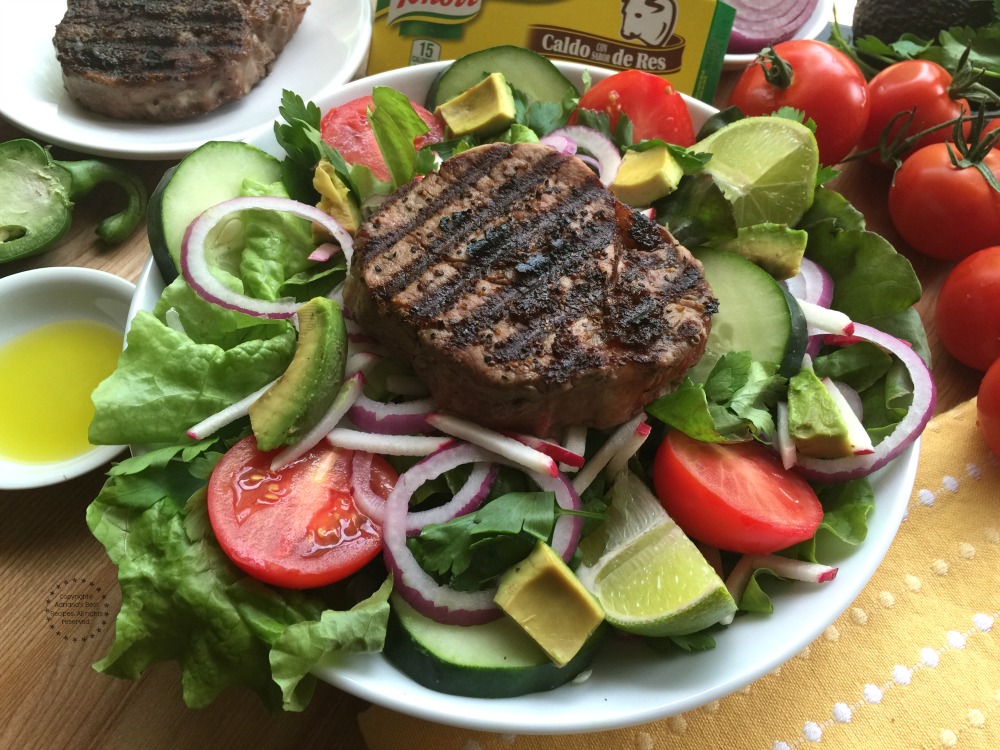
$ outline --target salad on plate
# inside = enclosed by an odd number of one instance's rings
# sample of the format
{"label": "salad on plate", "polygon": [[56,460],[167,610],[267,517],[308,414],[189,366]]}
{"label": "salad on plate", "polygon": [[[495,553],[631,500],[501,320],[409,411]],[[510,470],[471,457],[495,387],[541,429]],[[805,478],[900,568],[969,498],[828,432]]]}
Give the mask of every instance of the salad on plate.
{"label": "salad on plate", "polygon": [[[889,545],[912,481],[916,442],[935,402],[922,328],[913,307],[921,290],[910,265],[826,182],[836,174],[820,165],[813,135],[795,111],[725,123],[654,76],[556,65],[525,50],[499,49],[349,85],[326,111],[286,90],[271,142],[207,142],[167,174],[150,203],[152,255],[117,370],[95,390],[91,442],[133,444],[133,456],[113,467],[86,520],[119,569],[122,600],[113,647],[95,668],[132,679],[160,660],[180,662],[186,703],[202,707],[231,684],[250,687],[272,708],[303,709],[318,675],[364,697],[446,722],[552,731],[647,720],[718,698],[793,655],[849,604]],[[501,718],[502,703],[628,691],[628,682],[644,697],[593,717]],[[757,653],[739,634],[781,629],[781,609],[812,614],[772,653]],[[735,668],[712,675],[697,666],[724,656]],[[806,589],[811,602],[801,609],[790,592]],[[679,672],[664,685],[659,663]],[[874,503],[889,492],[889,516]],[[747,649],[737,668],[731,649]]]}

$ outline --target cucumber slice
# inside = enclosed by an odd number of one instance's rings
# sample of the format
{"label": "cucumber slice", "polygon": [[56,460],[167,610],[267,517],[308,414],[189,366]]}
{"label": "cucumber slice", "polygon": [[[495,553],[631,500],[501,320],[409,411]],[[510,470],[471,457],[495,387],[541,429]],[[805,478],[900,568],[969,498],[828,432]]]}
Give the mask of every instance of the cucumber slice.
{"label": "cucumber slice", "polygon": [[441,104],[459,95],[492,73],[501,72],[511,87],[520,91],[533,100],[561,102],[566,97],[579,97],[579,92],[571,81],[563,75],[550,59],[532,50],[512,45],[502,45],[474,52],[461,57],[440,73],[432,84],[426,100],[426,107],[432,111]]}
{"label": "cucumber slice", "polygon": [[391,612],[383,654],[387,660],[418,683],[438,692],[480,698],[512,697],[556,688],[571,680],[588,667],[606,628],[601,626],[573,659],[563,668],[555,666],[540,647],[510,619],[505,617],[486,624],[466,627],[438,623],[418,613],[395,594],[391,598]]}
{"label": "cucumber slice", "polygon": [[150,200],[147,216],[150,243],[157,266],[167,283],[175,278],[180,267],[180,250],[184,234],[189,224],[206,209],[223,201],[242,195],[242,186],[245,179],[270,184],[282,180],[281,162],[275,157],[249,144],[233,141],[210,141],[197,148],[181,160],[177,166],[162,179]]}
{"label": "cucumber slice", "polygon": [[788,377],[798,372],[806,347],[808,334],[805,320],[797,303],[773,277],[754,263],[735,253],[704,247],[692,252],[704,265],[706,279],[719,302],[719,311],[714,317],[704,356],[687,374],[694,381],[703,384],[718,360],[727,352],[750,351],[755,360],[779,364],[779,373]]}

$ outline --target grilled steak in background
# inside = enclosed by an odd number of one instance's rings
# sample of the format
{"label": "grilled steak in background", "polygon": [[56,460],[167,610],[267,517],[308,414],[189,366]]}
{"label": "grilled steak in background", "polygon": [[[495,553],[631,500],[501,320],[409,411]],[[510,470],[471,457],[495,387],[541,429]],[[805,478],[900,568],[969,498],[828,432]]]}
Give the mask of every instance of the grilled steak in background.
{"label": "grilled steak in background", "polygon": [[717,305],[698,262],[661,227],[618,201],[583,162],[538,143],[483,145],[446,161],[438,172],[401,187],[358,231],[344,300],[351,315],[398,356],[411,363],[416,374],[426,382],[439,406],[493,428],[556,436],[569,424],[605,428],[627,421],[651,401],[677,384],[702,354]]}
{"label": "grilled steak in background", "polygon": [[310,0],[69,0],[66,14],[56,28],[53,40],[69,97],[88,109],[120,120],[172,121],[206,113],[221,105],[244,97],[270,70],[274,62],[300,24]]}

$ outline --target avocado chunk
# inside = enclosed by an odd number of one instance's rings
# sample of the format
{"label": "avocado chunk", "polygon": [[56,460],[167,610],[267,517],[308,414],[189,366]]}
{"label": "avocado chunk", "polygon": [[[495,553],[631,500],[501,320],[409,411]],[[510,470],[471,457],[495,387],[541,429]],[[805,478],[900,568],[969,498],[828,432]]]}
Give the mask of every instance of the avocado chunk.
{"label": "avocado chunk", "polygon": [[588,592],[561,558],[545,542],[539,542],[529,556],[505,572],[501,578],[494,600],[546,653],[555,665],[564,666],[579,652],[604,619],[603,609],[594,597]]}
{"label": "avocado chunk", "polygon": [[321,196],[317,207],[335,219],[349,234],[354,235],[362,223],[362,215],[359,207],[351,195],[349,189],[336,173],[331,163],[324,158],[317,165],[314,171],[313,186]]}
{"label": "avocado chunk", "polygon": [[851,456],[854,452],[848,427],[836,402],[827,388],[816,374],[810,369],[804,368],[789,380],[788,395],[788,411],[789,433],[798,451],[805,455],[820,458],[835,458]]}
{"label": "avocado chunk", "polygon": [[317,424],[330,407],[343,381],[346,356],[346,330],[339,306],[329,298],[317,297],[302,305],[298,310],[299,334],[296,351],[285,372],[249,409],[251,424],[259,449],[265,451],[297,443],[306,432]]}
{"label": "avocado chunk", "polygon": [[438,106],[435,110],[435,114],[442,119],[453,136],[478,135],[482,136],[491,135],[504,130],[514,121],[516,112],[513,94],[502,73],[495,72],[462,93]]}
{"label": "avocado chunk", "polygon": [[785,224],[763,223],[737,229],[737,237],[719,244],[720,249],[739,254],[764,269],[779,281],[798,275],[808,239],[807,231],[788,228]]}
{"label": "avocado chunk", "polygon": [[683,176],[683,169],[665,146],[655,146],[642,151],[629,150],[625,153],[618,171],[609,188],[620,200],[629,205],[638,207],[651,205],[655,201],[673,192]]}

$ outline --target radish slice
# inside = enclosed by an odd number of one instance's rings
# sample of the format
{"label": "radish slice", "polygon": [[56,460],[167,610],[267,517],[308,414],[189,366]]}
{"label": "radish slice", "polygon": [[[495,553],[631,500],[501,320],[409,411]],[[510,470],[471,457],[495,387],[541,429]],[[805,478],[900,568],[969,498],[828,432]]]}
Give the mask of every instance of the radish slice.
{"label": "radish slice", "polygon": [[411,456],[428,456],[451,443],[452,439],[448,437],[414,436],[404,435],[379,435],[341,427],[335,427],[324,436],[333,446],[388,455]]}
{"label": "radish slice", "polygon": [[353,373],[359,372],[366,376],[374,366],[380,361],[381,357],[370,352],[355,352],[350,355],[345,364],[345,373]]}
{"label": "radish slice", "polygon": [[573,142],[578,149],[582,149],[588,152],[597,160],[598,170],[598,175],[603,185],[607,186],[614,180],[622,161],[619,150],[607,136],[595,129],[580,125],[568,125],[552,131],[545,137],[549,139],[566,138]]}
{"label": "radish slice", "polygon": [[[438,583],[419,566],[406,544],[407,515],[409,500],[415,490],[428,481],[455,467],[469,463],[497,463],[522,468],[510,460],[474,445],[464,443],[450,446],[419,462],[401,475],[386,502],[383,520],[383,554],[387,567],[393,573],[395,589],[418,612],[439,622],[462,625],[482,624],[501,616],[501,611],[493,600],[495,590],[460,592]],[[552,547],[566,562],[571,558],[579,540],[582,524],[582,518],[574,513],[558,518],[553,534]],[[544,491],[553,492],[560,507],[569,510],[580,509],[580,497],[562,475],[554,477],[532,471],[529,476]]]}
{"label": "radish slice", "polygon": [[[567,450],[575,454],[584,455],[586,451],[588,429],[582,425],[574,425],[566,428],[563,440],[563,444]],[[564,472],[573,471],[581,467],[572,467],[567,464],[560,464],[559,469]]]}
{"label": "radish slice", "polygon": [[206,242],[211,231],[235,212],[252,209],[282,212],[315,222],[329,232],[340,245],[349,266],[354,240],[339,223],[327,214],[313,206],[290,199],[270,196],[240,197],[225,201],[207,209],[188,226],[183,239],[180,256],[182,274],[185,280],[201,297],[222,307],[258,317],[270,319],[285,319],[295,314],[301,303],[292,299],[268,301],[253,298],[230,289],[213,275],[208,258]]}
{"label": "radish slice", "polygon": [[645,422],[647,415],[643,412],[614,430],[605,442],[578,473],[573,480],[574,489],[581,495],[605,468],[625,443],[629,440],[640,424]]}
{"label": "radish slice", "polygon": [[352,406],[347,415],[354,424],[363,431],[380,434],[394,434],[401,435],[433,432],[433,428],[427,423],[426,417],[436,408],[432,399],[422,399],[398,403],[386,403],[375,400],[361,394]]}
{"label": "radish slice", "polygon": [[735,9],[735,16],[729,40],[727,52],[734,54],[751,54],[759,52],[762,48],[790,38],[809,20],[817,5],[817,0],[728,0],[727,3]]}
{"label": "radish slice", "polygon": [[578,469],[584,465],[585,459],[583,453],[570,450],[556,442],[529,435],[512,432],[504,432],[503,434],[560,462],[560,471],[564,465]]}
{"label": "radish slice", "polygon": [[790,434],[788,414],[788,404],[784,401],[779,401],[776,406],[777,411],[776,420],[776,447],[783,466],[787,470],[792,468],[797,460],[797,451]]}
{"label": "radish slice", "polygon": [[811,334],[819,333],[851,336],[854,331],[854,322],[844,312],[824,307],[802,300],[797,300]]}
{"label": "radish slice", "polygon": [[929,369],[909,343],[864,324],[855,323],[852,339],[870,341],[898,358],[906,368],[913,384],[913,398],[909,410],[893,431],[874,447],[873,453],[837,459],[819,459],[800,455],[797,465],[799,473],[808,479],[833,482],[842,482],[865,476],[884,466],[899,455],[917,439],[933,413],[936,397],[935,385]]}
{"label": "radish slice", "polygon": [[322,441],[325,436],[339,423],[355,400],[363,391],[365,380],[364,375],[359,372],[345,380],[333,401],[330,407],[317,424],[311,429],[296,443],[286,448],[274,456],[271,463],[271,471],[277,471],[302,456]]}
{"label": "radish slice", "polygon": [[854,454],[869,454],[874,452],[874,448],[870,438],[861,421],[848,401],[834,382],[829,378],[822,378],[820,382],[830,395],[837,407],[843,421],[847,428],[847,438],[851,445]]}
{"label": "radish slice", "polygon": [[195,440],[200,440],[212,434],[223,427],[248,414],[249,407],[261,397],[277,380],[277,378],[256,391],[196,424],[187,431],[187,436]]}
{"label": "radish slice", "polygon": [[625,466],[630,459],[640,448],[653,430],[650,425],[644,422],[640,422],[635,429],[625,440],[609,462],[605,470],[608,476],[616,476]]}
{"label": "radish slice", "polygon": [[766,568],[782,578],[811,583],[825,583],[835,579],[839,570],[836,567],[769,554],[746,554],[739,559],[726,579],[725,584],[732,597],[738,602],[742,597],[754,571],[758,569]]}
{"label": "radish slice", "polygon": [[558,467],[553,459],[541,452],[505,435],[460,418],[438,412],[426,416],[427,423],[444,433],[466,440],[507,458],[511,461],[529,470],[547,474],[553,477],[558,475]]}

